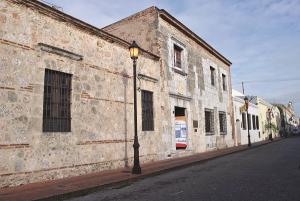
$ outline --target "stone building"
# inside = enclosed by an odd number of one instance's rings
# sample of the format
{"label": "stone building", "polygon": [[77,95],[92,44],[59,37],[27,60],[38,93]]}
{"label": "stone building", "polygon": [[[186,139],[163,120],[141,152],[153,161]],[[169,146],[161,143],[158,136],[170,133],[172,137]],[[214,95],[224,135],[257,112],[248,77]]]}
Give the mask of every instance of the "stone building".
{"label": "stone building", "polygon": [[[133,148],[133,98],[132,65],[128,50],[129,43],[121,39],[37,1],[25,0],[0,0],[0,162],[0,187],[13,186],[33,182],[85,174],[98,171],[127,166],[132,164]],[[148,98],[146,104],[152,104],[153,118],[151,123],[155,125],[151,131],[142,131],[142,123],[139,121],[140,159],[142,163],[159,159],[158,150],[161,146],[160,141],[161,102],[160,83],[160,68],[159,57],[147,51],[142,51],[137,63],[139,76],[138,110],[139,120],[142,116],[141,102],[143,98],[141,94]]]}
{"label": "stone building", "polygon": [[234,110],[235,124],[237,144],[239,145],[243,145],[248,144],[248,128],[249,126],[249,130],[251,143],[258,142],[262,140],[260,131],[259,118],[259,111],[258,106],[254,103],[250,101],[249,103],[248,110],[248,114],[249,116],[247,117],[246,109],[244,107],[245,103],[244,99],[245,95],[233,89],[232,91],[233,99]]}
{"label": "stone building", "polygon": [[103,29],[99,29],[40,2],[28,0],[0,0],[0,160],[6,163],[0,162],[0,187],[12,186],[46,180],[79,175],[127,166],[131,166],[133,155],[133,98],[132,65],[128,50],[130,42],[136,40],[141,47],[141,54],[138,60],[138,129],[141,163],[193,154],[234,145],[233,112],[231,90],[230,62],[213,48],[181,23],[165,11],[152,7]]}
{"label": "stone building", "polygon": [[[116,36],[128,41],[136,40],[143,48],[160,56],[161,60],[160,72],[162,101],[161,128],[162,147],[158,150],[162,158],[173,157],[207,151],[218,148],[230,147],[234,145],[233,112],[231,90],[231,79],[230,68],[231,62],[223,56],[207,43],[166,11],[155,7],[151,7],[103,28],[106,31]],[[186,149],[178,149],[182,147]]]}

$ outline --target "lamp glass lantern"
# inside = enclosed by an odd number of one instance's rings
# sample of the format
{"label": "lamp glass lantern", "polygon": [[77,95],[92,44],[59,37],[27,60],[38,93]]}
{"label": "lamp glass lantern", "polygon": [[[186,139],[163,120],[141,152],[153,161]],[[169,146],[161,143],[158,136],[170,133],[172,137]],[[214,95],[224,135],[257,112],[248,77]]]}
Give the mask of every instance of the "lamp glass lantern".
{"label": "lamp glass lantern", "polygon": [[139,47],[135,41],[132,41],[134,42],[130,45],[129,50],[131,59],[136,60],[138,58],[139,52]]}

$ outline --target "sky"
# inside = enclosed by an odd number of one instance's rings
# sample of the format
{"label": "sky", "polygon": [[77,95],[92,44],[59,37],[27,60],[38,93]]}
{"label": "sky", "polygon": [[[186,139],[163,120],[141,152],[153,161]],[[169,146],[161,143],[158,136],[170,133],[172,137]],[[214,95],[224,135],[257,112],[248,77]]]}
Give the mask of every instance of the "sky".
{"label": "sky", "polygon": [[63,11],[90,24],[101,28],[151,6],[156,6],[167,11],[207,42],[233,63],[231,68],[233,89],[241,91],[241,82],[245,81],[245,94],[259,96],[268,101],[285,104],[292,100],[296,114],[300,115],[300,0],[189,0],[130,0],[132,1],[118,0],[111,1],[105,0],[47,0],[47,1],[63,8]]}

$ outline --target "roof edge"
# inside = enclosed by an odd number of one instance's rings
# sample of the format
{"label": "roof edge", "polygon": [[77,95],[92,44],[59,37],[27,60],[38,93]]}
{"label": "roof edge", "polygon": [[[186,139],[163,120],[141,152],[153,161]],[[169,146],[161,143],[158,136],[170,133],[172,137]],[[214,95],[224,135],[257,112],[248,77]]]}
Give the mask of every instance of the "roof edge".
{"label": "roof edge", "polygon": [[108,25],[105,25],[107,26],[101,28],[101,30],[103,30],[110,27],[123,22],[128,20],[141,14],[144,13],[149,10],[156,10],[158,13],[159,9],[155,6],[151,6],[145,9],[135,13],[119,20]]}
{"label": "roof edge", "polygon": [[[52,18],[61,20],[62,21],[71,23],[75,26],[87,31],[111,43],[117,42],[116,43],[125,48],[129,48],[130,44],[128,41],[126,41],[103,30],[85,22],[65,13],[50,6],[37,0],[31,1],[33,0],[6,0],[15,4],[24,5],[28,7],[33,8],[39,11],[43,14]],[[159,60],[160,58],[159,56],[142,48],[140,48],[142,55],[150,58],[155,60]]]}
{"label": "roof edge", "polygon": [[167,10],[157,8],[155,9],[158,9],[159,13],[160,16],[167,21],[172,23],[172,24],[178,28],[185,34],[189,36],[206,49],[212,54],[222,61],[226,64],[230,66],[232,63],[224,56],[216,50],[204,40],[192,31],[182,23],[166,11]]}

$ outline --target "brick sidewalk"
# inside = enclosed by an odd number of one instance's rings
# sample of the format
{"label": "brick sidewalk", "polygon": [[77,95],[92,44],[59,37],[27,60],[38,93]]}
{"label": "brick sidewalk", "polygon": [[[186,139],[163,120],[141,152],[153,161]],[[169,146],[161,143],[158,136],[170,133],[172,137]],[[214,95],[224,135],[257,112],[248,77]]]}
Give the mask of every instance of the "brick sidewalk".
{"label": "brick sidewalk", "polygon": [[[105,171],[79,176],[44,182],[34,183],[16,187],[0,189],[0,201],[17,201],[45,199],[54,200],[59,200],[63,198],[77,196],[87,194],[109,185],[126,182],[131,182],[148,176],[160,174],[167,171],[180,168],[212,159],[233,153],[250,149],[246,145],[240,146],[213,151],[197,154],[191,156],[164,160],[145,164],[142,164],[142,175],[131,175],[131,169],[124,168],[111,171]],[[253,148],[270,143],[269,141],[265,141],[253,144],[251,148]],[[281,139],[276,139],[273,141],[277,141]]]}

